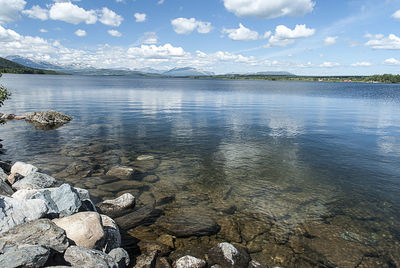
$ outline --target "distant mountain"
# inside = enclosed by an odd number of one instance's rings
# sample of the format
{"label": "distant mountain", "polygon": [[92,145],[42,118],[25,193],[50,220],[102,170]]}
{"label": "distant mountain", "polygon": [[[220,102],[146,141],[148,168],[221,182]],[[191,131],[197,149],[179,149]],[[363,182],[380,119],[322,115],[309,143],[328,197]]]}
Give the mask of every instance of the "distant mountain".
{"label": "distant mountain", "polygon": [[70,74],[77,75],[98,76],[118,76],[141,77],[158,77],[162,76],[158,74],[154,74],[143,72],[126,70],[110,69],[97,69],[92,68],[88,69],[63,69],[63,72]]}
{"label": "distant mountain", "polygon": [[256,75],[273,76],[295,76],[295,75],[289,72],[281,71],[275,72],[272,71],[268,72],[259,72],[255,73]]}
{"label": "distant mountain", "polygon": [[51,70],[60,70],[63,68],[60,66],[56,65],[43,61],[35,61],[35,60],[19,56],[20,55],[9,55],[11,56],[7,56],[6,59],[14,62],[31,68],[35,68]]}
{"label": "distant mountain", "polygon": [[174,68],[170,70],[163,73],[162,74],[166,76],[210,76],[214,75],[214,73],[197,69],[192,67],[184,67],[182,68]]}
{"label": "distant mountain", "polygon": [[166,71],[162,70],[160,70],[149,67],[145,68],[134,69],[134,71],[143,72],[153,74],[162,74]]}
{"label": "distant mountain", "polygon": [[28,67],[18,63],[8,60],[4,58],[0,57],[0,73],[8,73],[29,74],[61,74],[61,73],[54,71],[50,70],[46,70],[35,68]]}

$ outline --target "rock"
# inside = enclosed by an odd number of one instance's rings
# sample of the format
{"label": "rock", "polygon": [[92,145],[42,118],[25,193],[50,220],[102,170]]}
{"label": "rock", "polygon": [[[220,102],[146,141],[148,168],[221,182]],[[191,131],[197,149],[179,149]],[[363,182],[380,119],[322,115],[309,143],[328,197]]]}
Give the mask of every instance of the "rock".
{"label": "rock", "polygon": [[136,268],[154,268],[158,253],[155,249],[155,251],[147,252],[139,256],[136,260],[136,265],[133,267]]}
{"label": "rock", "polygon": [[149,160],[153,160],[154,158],[154,156],[150,155],[141,155],[139,156],[138,156],[136,160],[140,161]]}
{"label": "rock", "polygon": [[100,215],[95,212],[81,212],[70,216],[52,220],[56,225],[65,230],[67,236],[70,240],[74,241],[77,246],[98,249],[102,249],[103,240],[105,235],[102,224]]}
{"label": "rock", "polygon": [[64,255],[64,259],[70,264],[74,267],[97,268],[117,268],[118,266],[112,257],[100,251],[86,248],[83,247],[71,246],[66,251]]}
{"label": "rock", "polygon": [[95,206],[90,197],[90,194],[88,190],[79,188],[74,188],[76,191],[78,195],[82,205],[79,211],[90,211],[97,212],[96,206]]}
{"label": "rock", "polygon": [[56,185],[57,181],[56,179],[46,174],[41,173],[37,172],[32,172],[34,173],[30,173],[23,178],[23,179],[18,181],[12,185],[13,188],[17,190],[24,189],[39,189],[52,187]]}
{"label": "rock", "polygon": [[68,248],[69,244],[64,230],[55,225],[51,220],[47,219],[41,219],[21,224],[1,234],[0,235],[0,247],[4,250],[11,247],[16,247],[22,245],[38,245],[47,247],[52,249],[58,252],[62,253]]}
{"label": "rock", "polygon": [[19,116],[15,116],[14,119],[17,120],[25,120],[26,118],[26,116],[25,115],[21,115]]}
{"label": "rock", "polygon": [[43,267],[50,255],[50,249],[42,246],[34,245],[22,245],[24,246],[14,247],[9,249],[0,255],[0,267]]}
{"label": "rock", "polygon": [[18,181],[23,179],[25,177],[18,173],[12,173],[8,176],[7,181],[12,185]]}
{"label": "rock", "polygon": [[145,182],[150,183],[155,183],[161,179],[158,176],[154,175],[149,175],[143,178],[144,183]]}
{"label": "rock", "polygon": [[156,224],[167,232],[177,237],[203,236],[207,236],[212,235],[218,233],[220,228],[218,224],[212,219],[207,216],[200,214],[194,213],[197,211],[189,212],[182,211],[181,215],[173,216],[167,216],[161,217],[157,220]]}
{"label": "rock", "polygon": [[0,119],[7,120],[11,120],[15,118],[15,115],[13,114],[3,114]]}
{"label": "rock", "polygon": [[175,248],[175,238],[172,236],[167,234],[163,234],[157,238],[156,241],[168,246],[171,248]]}
{"label": "rock", "polygon": [[155,266],[155,268],[171,268],[171,264],[170,263],[166,257],[159,257],[161,258],[157,258]]}
{"label": "rock", "polygon": [[141,252],[144,253],[153,251],[157,251],[158,252],[158,256],[167,256],[171,251],[170,247],[166,245],[155,241],[150,241],[142,240],[137,244]]}
{"label": "rock", "polygon": [[48,208],[43,200],[18,200],[4,196],[0,196],[0,233],[4,233],[15,226],[26,222],[36,220],[44,216],[47,212]]}
{"label": "rock", "polygon": [[105,215],[101,215],[102,222],[103,228],[105,235],[103,250],[106,254],[112,250],[121,246],[121,236],[118,225],[116,224],[114,220],[109,217]]}
{"label": "rock", "polygon": [[0,166],[0,180],[4,182],[7,181],[8,176]]}
{"label": "rock", "polygon": [[111,192],[116,192],[125,191],[129,189],[143,189],[147,187],[142,183],[138,181],[132,180],[121,180],[114,182],[100,185],[96,188],[99,190],[101,190]]}
{"label": "rock", "polygon": [[14,192],[10,186],[5,182],[2,180],[0,180],[0,195],[7,196],[11,196]]}
{"label": "rock", "polygon": [[112,217],[114,216],[121,215],[124,211],[125,210],[132,208],[135,206],[135,198],[132,194],[128,193],[126,193],[115,199],[111,200],[106,200],[98,204],[98,208],[102,211],[101,212]]}
{"label": "rock", "polygon": [[258,262],[253,260],[249,262],[248,268],[268,268],[268,266],[261,264]]}
{"label": "rock", "polygon": [[250,260],[248,253],[242,248],[238,249],[230,243],[223,242],[218,244],[212,248],[210,250],[208,254],[210,264],[219,264],[221,267],[226,268],[230,267],[234,268],[238,268],[247,267]]}
{"label": "rock", "polygon": [[120,248],[115,248],[108,253],[108,255],[112,257],[117,264],[119,268],[124,268],[129,266],[130,260],[129,255],[124,249]]}
{"label": "rock", "polygon": [[25,117],[27,121],[33,122],[45,125],[59,125],[64,124],[69,122],[73,119],[72,118],[66,115],[60,113],[56,111],[46,111],[42,112],[33,112],[24,114]]}
{"label": "rock", "polygon": [[36,172],[38,172],[38,168],[30,164],[29,164],[22,162],[17,162],[11,167],[11,171],[10,172],[15,174],[17,173],[25,177],[26,176],[31,173]]}
{"label": "rock", "polygon": [[118,166],[110,169],[106,174],[107,176],[111,176],[121,178],[131,178],[133,175],[135,171],[133,168],[122,166]]}
{"label": "rock", "polygon": [[10,173],[11,171],[11,167],[12,167],[10,163],[11,162],[1,161],[0,159],[0,169],[1,169],[6,173]]}
{"label": "rock", "polygon": [[178,259],[174,264],[174,268],[202,268],[206,267],[206,261],[190,256],[187,255]]}
{"label": "rock", "polygon": [[145,206],[121,217],[115,218],[116,223],[122,228],[122,229],[127,230],[131,229],[141,224],[143,225],[148,224],[150,224],[155,221],[155,220],[161,213],[161,211],[157,210],[152,206]]}

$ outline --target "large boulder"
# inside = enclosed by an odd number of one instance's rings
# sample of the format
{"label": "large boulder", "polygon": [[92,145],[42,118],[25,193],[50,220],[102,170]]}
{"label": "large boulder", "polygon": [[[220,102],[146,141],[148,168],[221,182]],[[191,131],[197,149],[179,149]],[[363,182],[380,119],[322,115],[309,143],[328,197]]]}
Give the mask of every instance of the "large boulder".
{"label": "large boulder", "polygon": [[10,248],[4,252],[0,256],[0,267],[5,267],[9,268],[18,267],[43,267],[50,255],[50,250],[49,248],[37,245],[22,245],[22,246]]}
{"label": "large boulder", "polygon": [[135,205],[135,198],[132,194],[128,193],[126,193],[115,199],[111,200],[106,200],[102,202],[97,205],[101,212],[112,217],[114,217],[123,214],[124,210],[130,209],[134,207]]}
{"label": "large boulder", "polygon": [[5,182],[2,180],[0,180],[0,195],[7,196],[11,196],[14,192],[10,186]]}
{"label": "large boulder", "polygon": [[68,263],[74,267],[97,268],[117,268],[118,266],[113,257],[110,256],[100,251],[86,248],[82,247],[72,246],[65,251],[64,258]]}
{"label": "large boulder", "polygon": [[105,215],[101,215],[101,217],[103,228],[105,234],[103,250],[105,253],[109,253],[112,250],[121,246],[121,236],[118,225],[116,224],[114,220],[109,217]]}
{"label": "large boulder", "polygon": [[32,172],[28,174],[24,177],[24,178],[16,182],[12,185],[13,188],[17,190],[24,189],[39,189],[52,187],[56,186],[57,182],[58,181],[54,178],[46,174],[37,172]]}
{"label": "large boulder", "polygon": [[101,249],[102,247],[105,234],[103,228],[100,215],[95,212],[79,212],[79,213],[66,217],[58,219],[54,219],[53,221],[56,225],[65,230],[67,237],[74,242],[77,246],[96,249]]}
{"label": "large boulder", "polygon": [[208,254],[210,265],[217,264],[224,268],[238,268],[247,267],[250,261],[250,258],[248,254],[245,250],[241,248],[237,248],[231,244],[226,242],[222,242],[211,248]]}
{"label": "large boulder", "polygon": [[39,171],[37,167],[33,166],[33,165],[22,162],[16,162],[11,168],[11,172],[9,173],[15,174],[17,173],[25,177],[26,176],[31,173]]}
{"label": "large boulder", "polygon": [[16,226],[17,225],[30,221],[36,220],[42,217],[47,213],[48,209],[45,202],[42,200],[18,200],[4,196],[0,196],[0,233],[3,233]]}
{"label": "large boulder", "polygon": [[47,247],[61,253],[65,251],[68,248],[69,244],[64,230],[55,225],[51,220],[47,219],[41,219],[21,224],[1,234],[0,235],[0,247],[2,251],[6,250],[7,248],[16,247],[23,245],[38,245]]}
{"label": "large boulder", "polygon": [[173,267],[176,268],[202,268],[206,267],[206,261],[190,256],[187,255],[180,258],[174,263]]}
{"label": "large boulder", "polygon": [[8,176],[2,168],[0,166],[0,180],[4,182],[7,181]]}
{"label": "large boulder", "polygon": [[36,123],[44,125],[58,125],[65,124],[71,121],[72,119],[71,117],[60,113],[56,111],[45,111],[41,112],[32,112],[24,114],[25,118],[27,121]]}
{"label": "large boulder", "polygon": [[124,268],[129,266],[130,260],[129,255],[124,249],[120,248],[115,248],[108,253],[108,255],[112,257],[117,264],[119,268]]}

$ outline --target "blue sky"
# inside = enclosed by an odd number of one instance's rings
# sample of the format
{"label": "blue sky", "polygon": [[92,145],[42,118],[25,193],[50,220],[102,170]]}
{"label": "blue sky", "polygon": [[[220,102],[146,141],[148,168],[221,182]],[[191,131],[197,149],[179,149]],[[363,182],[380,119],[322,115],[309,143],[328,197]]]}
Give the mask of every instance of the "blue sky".
{"label": "blue sky", "polygon": [[289,71],[296,74],[319,75],[341,75],[388,73],[400,73],[400,0],[329,1],[325,0],[205,0],[82,0],[78,1],[58,0],[0,0],[0,56],[18,55],[65,65],[90,66],[100,68],[119,68],[140,69],[144,68],[165,69],[190,66],[218,73],[272,71]]}

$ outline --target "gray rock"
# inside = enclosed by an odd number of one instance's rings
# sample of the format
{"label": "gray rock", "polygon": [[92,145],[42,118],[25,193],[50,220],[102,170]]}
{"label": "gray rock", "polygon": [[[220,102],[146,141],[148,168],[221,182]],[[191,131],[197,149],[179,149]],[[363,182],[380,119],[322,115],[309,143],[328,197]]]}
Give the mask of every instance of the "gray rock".
{"label": "gray rock", "polygon": [[120,217],[116,218],[115,219],[116,222],[123,230],[127,230],[135,227],[141,224],[150,224],[155,221],[156,218],[160,216],[161,212],[161,211],[157,210],[152,206],[146,206]]}
{"label": "gray rock", "polygon": [[3,252],[8,248],[17,247],[21,245],[35,245],[44,246],[52,249],[58,252],[62,253],[68,248],[69,244],[64,230],[55,225],[51,220],[47,219],[41,219],[21,224],[1,234],[0,235],[0,247]]}
{"label": "gray rock", "polygon": [[60,113],[56,111],[46,111],[42,112],[33,112],[24,114],[26,120],[28,121],[37,123],[45,125],[57,125],[64,124],[69,122],[73,119],[72,118],[66,115]]}
{"label": "gray rock", "polygon": [[161,258],[157,258],[155,266],[155,268],[171,268],[171,264],[170,263],[166,257],[159,257]]}
{"label": "gray rock", "polygon": [[16,162],[11,168],[11,172],[9,173],[13,173],[16,174],[16,173],[20,174],[25,177],[26,176],[31,173],[36,172],[38,172],[38,168],[30,164],[29,164],[22,162]]}
{"label": "gray rock", "polygon": [[8,176],[0,166],[0,180],[4,182],[7,180]]}
{"label": "gray rock", "polygon": [[24,246],[14,247],[9,249],[0,255],[0,267],[5,267],[9,268],[18,267],[43,267],[49,257],[50,253],[50,249],[42,246],[34,245],[22,245]]}
{"label": "gray rock", "polygon": [[12,173],[8,176],[7,181],[12,185],[18,181],[23,179],[25,177],[18,173]]}
{"label": "gray rock", "polygon": [[155,183],[161,179],[158,176],[154,175],[149,175],[143,178],[143,182],[151,183]]}
{"label": "gray rock", "polygon": [[206,261],[190,256],[187,255],[180,258],[173,264],[174,268],[202,268],[206,267]]}
{"label": "gray rock", "polygon": [[110,255],[118,265],[119,268],[124,268],[129,266],[130,260],[129,255],[124,249],[120,248],[115,248],[108,253],[109,257]]}
{"label": "gray rock", "polygon": [[102,222],[103,228],[105,235],[103,250],[106,254],[112,250],[121,246],[121,236],[118,225],[116,224],[114,220],[109,217],[105,215],[101,215]]}
{"label": "gray rock", "polygon": [[86,248],[83,247],[71,246],[66,251],[64,255],[64,259],[70,264],[75,267],[96,268],[117,268],[118,266],[112,257],[100,251]]}
{"label": "gray rock", "polygon": [[15,118],[15,114],[3,114],[0,119],[7,120],[11,120]]}
{"label": "gray rock", "polygon": [[258,262],[253,260],[249,262],[248,268],[268,268],[268,266],[261,264]]}
{"label": "gray rock", "polygon": [[248,254],[245,250],[241,248],[237,248],[231,244],[226,242],[222,242],[211,248],[208,254],[210,265],[217,264],[224,268],[238,268],[247,267],[250,261],[250,258]]}
{"label": "gray rock", "polygon": [[122,166],[117,166],[112,168],[105,174],[108,176],[116,177],[121,178],[131,178],[133,175],[135,171],[133,168]]}
{"label": "gray rock", "polygon": [[135,204],[135,198],[132,194],[128,193],[126,193],[115,199],[111,200],[106,200],[98,204],[98,208],[102,211],[101,212],[112,217],[114,217],[122,214],[125,210],[129,209],[134,208]]}
{"label": "gray rock", "polygon": [[10,173],[11,171],[11,167],[12,167],[10,163],[11,162],[1,161],[0,159],[0,169],[1,169],[6,173]]}
{"label": "gray rock", "polygon": [[45,202],[42,200],[19,200],[3,196],[0,196],[0,233],[5,232],[17,225],[30,221],[38,219],[42,217],[46,214],[48,209]]}
{"label": "gray rock", "polygon": [[0,180],[0,195],[7,196],[11,196],[14,192],[10,186],[5,182],[2,180]]}
{"label": "gray rock", "polygon": [[49,175],[37,172],[32,172],[27,175],[21,180],[18,181],[12,185],[13,188],[17,190],[24,189],[39,189],[53,187],[57,184],[57,180]]}
{"label": "gray rock", "polygon": [[155,264],[158,254],[159,253],[155,250],[156,251],[147,252],[139,256],[136,260],[136,265],[133,267],[136,268],[154,268]]}
{"label": "gray rock", "polygon": [[137,245],[142,253],[157,251],[159,256],[161,257],[169,255],[170,251],[171,253],[171,249],[169,246],[159,242],[155,241],[153,241],[141,240],[141,241],[137,243]]}

